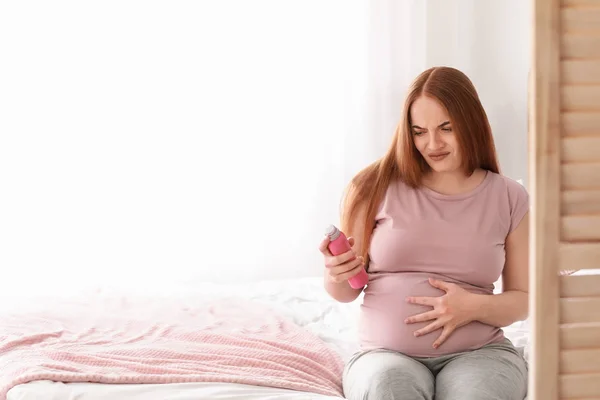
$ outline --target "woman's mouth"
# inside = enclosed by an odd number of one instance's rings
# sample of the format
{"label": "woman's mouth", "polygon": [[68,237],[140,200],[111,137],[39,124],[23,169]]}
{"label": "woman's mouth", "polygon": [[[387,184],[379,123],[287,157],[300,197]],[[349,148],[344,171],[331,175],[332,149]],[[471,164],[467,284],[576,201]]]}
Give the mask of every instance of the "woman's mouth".
{"label": "woman's mouth", "polygon": [[438,153],[432,153],[427,156],[434,161],[440,161],[447,157],[450,153],[448,152],[442,152]]}

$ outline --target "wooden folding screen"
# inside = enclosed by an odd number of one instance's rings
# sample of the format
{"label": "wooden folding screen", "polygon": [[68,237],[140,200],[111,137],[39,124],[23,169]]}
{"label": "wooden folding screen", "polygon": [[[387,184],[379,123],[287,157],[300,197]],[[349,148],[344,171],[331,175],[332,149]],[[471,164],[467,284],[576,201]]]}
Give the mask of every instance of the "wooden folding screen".
{"label": "wooden folding screen", "polygon": [[600,0],[533,0],[533,41],[530,107],[530,192],[532,201],[530,255],[530,296],[532,331],[532,350],[530,360],[530,387],[528,400],[585,399],[600,399],[600,275],[560,276],[558,271],[600,269]]}

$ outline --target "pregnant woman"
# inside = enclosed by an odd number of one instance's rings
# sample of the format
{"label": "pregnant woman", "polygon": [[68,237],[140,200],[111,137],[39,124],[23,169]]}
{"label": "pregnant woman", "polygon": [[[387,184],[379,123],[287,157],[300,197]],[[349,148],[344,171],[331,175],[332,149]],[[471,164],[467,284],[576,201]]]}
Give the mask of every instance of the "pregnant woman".
{"label": "pregnant woman", "polygon": [[[501,328],[528,317],[528,194],[522,185],[500,174],[491,128],[475,88],[463,73],[453,68],[439,67],[427,70],[417,77],[408,92],[401,121],[386,155],[359,173],[349,185],[342,212],[342,230],[350,237],[351,251],[334,257],[327,249],[327,237],[319,245],[325,260],[325,290],[339,302],[352,302],[363,289],[354,289],[346,282],[364,267],[370,276],[361,307],[360,334],[361,349],[347,364],[343,379],[344,392],[347,399],[406,400],[523,400],[527,391],[527,367],[524,358],[504,335]],[[493,284],[502,275],[502,293],[493,295]]]}

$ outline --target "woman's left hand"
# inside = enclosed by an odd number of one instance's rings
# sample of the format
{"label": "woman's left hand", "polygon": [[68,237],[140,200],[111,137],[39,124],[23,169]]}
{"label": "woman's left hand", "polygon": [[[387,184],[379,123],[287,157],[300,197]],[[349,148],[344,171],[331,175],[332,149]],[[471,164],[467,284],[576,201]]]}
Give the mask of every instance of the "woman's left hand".
{"label": "woman's left hand", "polygon": [[438,348],[450,335],[456,329],[474,320],[478,306],[476,302],[477,295],[467,291],[456,284],[441,281],[429,278],[429,283],[433,286],[446,292],[445,294],[439,297],[408,297],[407,302],[414,304],[418,304],[433,307],[432,310],[407,318],[404,322],[409,324],[418,322],[433,321],[423,328],[414,332],[415,336],[421,336],[442,328],[442,332],[438,339],[434,342],[433,347]]}

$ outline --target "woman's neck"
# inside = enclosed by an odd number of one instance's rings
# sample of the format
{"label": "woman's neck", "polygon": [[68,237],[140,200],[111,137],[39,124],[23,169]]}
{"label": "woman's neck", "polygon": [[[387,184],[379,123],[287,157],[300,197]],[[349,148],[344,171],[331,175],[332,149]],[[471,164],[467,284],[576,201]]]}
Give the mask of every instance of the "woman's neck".
{"label": "woman's neck", "polygon": [[476,169],[470,176],[466,176],[463,171],[443,172],[431,172],[424,176],[423,181],[423,185],[436,192],[447,195],[454,195],[466,193],[472,191],[482,183],[485,178],[487,171],[480,169]]}

